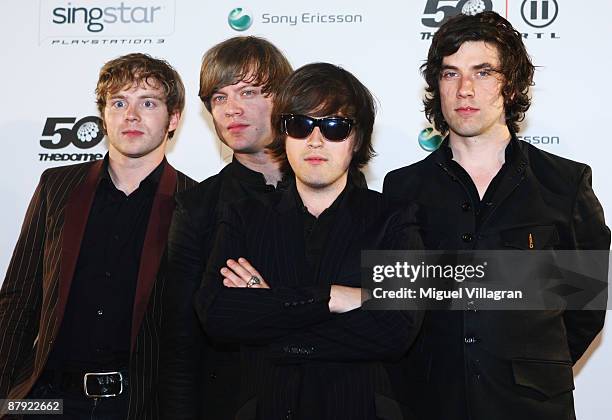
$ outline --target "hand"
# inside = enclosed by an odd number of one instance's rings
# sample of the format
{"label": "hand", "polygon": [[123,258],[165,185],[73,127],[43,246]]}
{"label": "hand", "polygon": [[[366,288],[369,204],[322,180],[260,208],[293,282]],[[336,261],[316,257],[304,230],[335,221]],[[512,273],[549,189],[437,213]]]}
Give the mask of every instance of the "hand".
{"label": "hand", "polygon": [[336,285],[332,285],[330,291],[329,310],[333,313],[344,313],[361,307],[362,301],[362,290],[361,288]]}
{"label": "hand", "polygon": [[239,258],[238,261],[229,258],[226,263],[226,267],[221,268],[220,272],[224,277],[223,282],[224,286],[233,288],[236,287],[247,287],[247,285],[253,276],[257,277],[261,282],[258,284],[252,284],[249,288],[263,288],[268,289],[270,288],[261,275],[245,258]]}

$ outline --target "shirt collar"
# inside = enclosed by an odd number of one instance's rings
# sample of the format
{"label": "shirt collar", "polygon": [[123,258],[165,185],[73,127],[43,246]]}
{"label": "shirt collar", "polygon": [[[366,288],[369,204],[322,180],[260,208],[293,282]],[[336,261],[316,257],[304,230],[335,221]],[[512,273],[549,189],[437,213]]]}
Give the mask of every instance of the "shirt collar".
{"label": "shirt collar", "polygon": [[[165,157],[156,168],[143,179],[140,184],[138,188],[139,190],[141,187],[146,191],[155,192],[161,178],[166,163],[166,159]],[[109,157],[108,152],[104,157],[100,179],[100,183],[106,186],[112,186],[116,188],[113,183],[109,172]]]}
{"label": "shirt collar", "polygon": [[227,165],[227,171],[229,172],[230,176],[235,178],[242,182],[249,184],[256,185],[266,185],[266,181],[264,175],[247,167],[240,162],[233,156],[231,163]]}
{"label": "shirt collar", "polygon": [[[517,147],[514,143],[515,137],[513,133],[510,140],[505,148],[505,162],[511,162],[515,159],[517,154],[516,151]],[[452,150],[450,147],[450,141],[448,135],[444,140],[440,147],[444,157],[445,163],[450,163],[453,159],[453,155]]]}
{"label": "shirt collar", "polygon": [[[326,209],[318,216],[320,217],[324,215],[326,216],[335,213],[341,205],[341,204],[354,188],[355,188],[353,184],[347,180],[347,184],[343,190],[327,209]],[[295,182],[293,182],[289,187],[289,193],[293,195],[295,204],[297,209],[304,213],[309,213],[307,208],[304,204],[297,190]]]}

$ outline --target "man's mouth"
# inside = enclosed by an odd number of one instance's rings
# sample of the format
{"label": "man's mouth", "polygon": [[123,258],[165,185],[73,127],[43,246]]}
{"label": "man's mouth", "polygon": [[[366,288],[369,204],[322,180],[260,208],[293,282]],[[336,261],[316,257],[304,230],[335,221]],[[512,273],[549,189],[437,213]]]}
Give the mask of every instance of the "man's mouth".
{"label": "man's mouth", "polygon": [[122,134],[128,137],[136,137],[140,136],[144,134],[142,131],[138,130],[125,130],[121,132],[123,133]]}
{"label": "man's mouth", "polygon": [[321,156],[310,156],[303,159],[307,162],[314,165],[318,165],[323,163],[327,161],[327,159]]}
{"label": "man's mouth", "polygon": [[249,126],[248,124],[240,123],[232,123],[227,126],[228,131],[233,132],[239,132],[245,129]]}
{"label": "man's mouth", "polygon": [[474,107],[468,106],[463,106],[465,107],[460,107],[455,109],[455,111],[459,114],[463,116],[469,116],[474,114],[478,112],[480,110],[479,109]]}

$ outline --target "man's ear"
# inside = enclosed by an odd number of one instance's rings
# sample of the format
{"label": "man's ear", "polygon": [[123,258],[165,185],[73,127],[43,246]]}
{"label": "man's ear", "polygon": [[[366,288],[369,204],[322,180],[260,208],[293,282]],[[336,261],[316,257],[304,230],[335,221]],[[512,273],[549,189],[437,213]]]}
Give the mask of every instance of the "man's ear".
{"label": "man's ear", "polygon": [[180,112],[178,110],[169,115],[168,131],[171,132],[175,130],[178,126],[180,120],[180,116],[181,116]]}

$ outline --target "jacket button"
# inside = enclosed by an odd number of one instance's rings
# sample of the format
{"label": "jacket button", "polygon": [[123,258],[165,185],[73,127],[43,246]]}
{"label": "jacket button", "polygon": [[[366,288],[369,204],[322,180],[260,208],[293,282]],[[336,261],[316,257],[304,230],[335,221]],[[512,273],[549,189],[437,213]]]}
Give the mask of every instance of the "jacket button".
{"label": "jacket button", "polygon": [[465,202],[461,204],[461,209],[466,212],[471,210],[471,204],[469,202]]}
{"label": "jacket button", "polygon": [[466,337],[464,338],[464,342],[467,344],[474,344],[478,341],[476,337],[469,336],[471,337]]}
{"label": "jacket button", "polygon": [[473,241],[473,235],[469,233],[464,233],[461,237],[462,241],[468,243]]}

